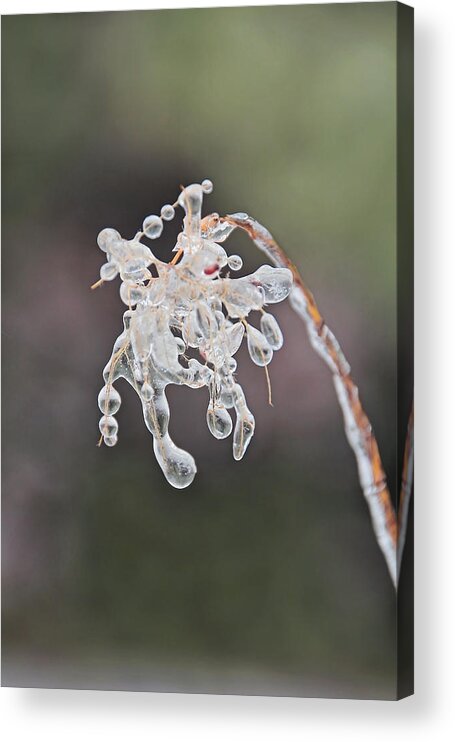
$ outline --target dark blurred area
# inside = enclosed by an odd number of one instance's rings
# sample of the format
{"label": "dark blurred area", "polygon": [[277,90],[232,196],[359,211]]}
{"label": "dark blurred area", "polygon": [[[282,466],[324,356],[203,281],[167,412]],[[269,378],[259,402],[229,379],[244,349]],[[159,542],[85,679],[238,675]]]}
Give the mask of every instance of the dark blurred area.
{"label": "dark blurred area", "polygon": [[[303,326],[287,305],[276,308],[286,343],[270,365],[274,407],[268,406],[265,374],[239,353],[239,377],[257,421],[257,431],[243,462],[234,462],[229,441],[214,441],[205,425],[206,393],[169,386],[172,438],[195,456],[199,473],[189,490],[174,491],[161,475],[135,394],[124,385],[118,446],[97,449],[99,411],[96,399],[124,308],[113,284],[89,291],[103,261],[95,236],[108,225],[131,237],[148,214],[175,200],[179,185],[211,178],[216,187],[205,208],[222,213],[247,211],[268,227],[300,268],[327,321],[344,348],[376,432],[390,483],[396,482],[396,426],[395,3],[21,16],[3,17],[3,518],[3,681],[4,685],[393,698],[396,686],[395,596],[358,483],[355,461],[345,438],[330,374],[311,349]],[[246,273],[264,262],[244,236],[233,234],[226,247],[243,255]],[[172,256],[173,225],[168,225],[160,242],[160,257]]]}

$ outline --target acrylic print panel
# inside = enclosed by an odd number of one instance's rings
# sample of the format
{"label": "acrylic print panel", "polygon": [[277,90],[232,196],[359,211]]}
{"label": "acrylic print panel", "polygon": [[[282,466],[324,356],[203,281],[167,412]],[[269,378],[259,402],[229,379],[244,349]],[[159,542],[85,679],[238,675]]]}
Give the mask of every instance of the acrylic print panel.
{"label": "acrylic print panel", "polygon": [[412,10],[397,3],[350,4],[16,16],[3,18],[3,457],[3,685],[20,686],[395,699],[412,691]]}

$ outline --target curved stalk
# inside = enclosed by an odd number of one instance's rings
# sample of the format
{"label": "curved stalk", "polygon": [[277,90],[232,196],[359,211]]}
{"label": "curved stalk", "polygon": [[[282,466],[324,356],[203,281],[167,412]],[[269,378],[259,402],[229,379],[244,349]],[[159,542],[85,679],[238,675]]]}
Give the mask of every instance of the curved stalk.
{"label": "curved stalk", "polygon": [[406,530],[406,522],[412,486],[412,430],[413,422],[410,418],[404,465],[399,515],[399,523],[392,501],[373,428],[362,406],[357,386],[352,378],[349,365],[338,342],[321,315],[311,291],[306,287],[298,270],[265,227],[244,213],[228,215],[218,220],[244,230],[259,249],[264,252],[274,265],[289,268],[294,275],[294,287],[289,298],[293,308],[305,323],[310,343],[332,373],[336,393],[343,416],[346,436],[356,458],[360,484],[369,509],[373,527],[379,547],[382,551],[393,583],[396,589]]}

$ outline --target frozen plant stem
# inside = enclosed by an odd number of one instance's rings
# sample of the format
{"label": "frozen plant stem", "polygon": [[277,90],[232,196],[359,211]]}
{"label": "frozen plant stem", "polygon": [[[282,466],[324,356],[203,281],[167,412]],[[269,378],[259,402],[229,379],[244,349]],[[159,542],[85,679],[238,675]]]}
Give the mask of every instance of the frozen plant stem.
{"label": "frozen plant stem", "polygon": [[[325,323],[312,296],[295,267],[267,230],[246,214],[201,216],[203,195],[212,192],[212,183],[208,180],[183,188],[176,203],[163,206],[159,215],[145,217],[141,230],[131,239],[124,239],[115,229],[105,228],[98,236],[98,245],[108,258],[93,289],[120,276],[120,296],[127,308],[123,316],[123,330],[115,342],[111,356],[103,372],[104,385],[99,394],[101,442],[113,447],[117,442],[118,424],[115,417],[122,400],[114,384],[120,377],[128,381],[140,398],[145,424],[152,435],[155,456],[168,482],[178,489],[191,484],[196,473],[196,464],[191,454],[175,445],[168,432],[170,412],[165,391],[168,384],[186,385],[191,388],[207,387],[209,394],[206,422],[211,433],[217,439],[227,438],[233,430],[233,456],[237,461],[243,457],[254,434],[255,420],[247,405],[244,392],[236,377],[236,353],[245,337],[251,361],[265,369],[270,403],[271,391],[267,367],[276,351],[283,346],[283,336],[276,320],[264,307],[290,298],[291,305],[304,322],[312,346],[331,371],[344,422],[347,439],[356,457],[361,487],[369,508],[375,534],[396,588],[404,543],[413,472],[412,416],[409,423],[398,523],[372,427],[361,405],[357,388],[350,374],[350,368],[335,337]],[[239,255],[228,255],[222,245],[236,227],[244,230],[273,265],[263,265],[251,275],[235,278],[230,273],[241,269],[242,261]],[[167,263],[159,260],[142,240],[144,236],[154,241],[161,236],[165,222],[173,219],[178,206],[184,210],[183,229],[178,236],[173,259]],[[258,312],[260,329],[250,323],[250,314]],[[196,350],[200,360],[187,356],[191,349]],[[157,277],[152,276],[149,267],[154,266]]]}
{"label": "frozen plant stem", "polygon": [[[170,384],[186,385],[191,388],[208,387],[209,397],[206,420],[210,432],[217,439],[227,438],[233,432],[233,456],[237,461],[243,457],[254,434],[255,420],[247,405],[244,392],[236,377],[237,362],[234,357],[245,337],[252,362],[265,368],[284,342],[281,331],[274,317],[263,309],[264,305],[280,302],[287,298],[292,288],[293,280],[291,270],[264,265],[251,275],[235,279],[230,273],[241,269],[242,261],[239,255],[228,255],[221,245],[234,227],[223,225],[209,234],[202,228],[201,211],[204,194],[211,192],[213,186],[209,180],[183,188],[176,204],[163,206],[159,215],[146,216],[141,230],[130,240],[124,239],[113,229],[104,229],[98,236],[98,246],[107,254],[107,261],[100,269],[100,280],[92,288],[121,276],[120,297],[128,308],[123,315],[124,328],[114,345],[111,357],[103,372],[105,383],[99,395],[101,442],[113,447],[117,443],[118,425],[115,415],[122,403],[114,384],[120,376],[128,381],[140,397],[145,423],[152,436],[155,456],[168,482],[178,489],[191,484],[196,473],[196,463],[191,455],[174,444],[168,432],[170,412],[165,388]],[[163,230],[163,221],[174,219],[176,206],[184,210],[183,230],[178,236],[174,258],[169,262],[160,261],[142,240],[144,236],[152,240],[159,238]],[[259,328],[253,326],[249,315],[258,312]],[[149,266],[154,266],[157,277],[152,276]],[[199,358],[189,357],[194,348]],[[233,410],[235,421],[234,425],[229,410]]]}
{"label": "frozen plant stem", "polygon": [[360,485],[367,503],[377,541],[383,553],[393,584],[397,586],[406,534],[407,518],[413,478],[413,412],[410,417],[404,458],[402,487],[400,496],[398,521],[388,486],[377,443],[371,424],[361,405],[358,389],[350,374],[350,367],[338,342],[321,315],[312,294],[305,284],[299,272],[268,230],[246,214],[240,213],[220,218],[214,215],[205,219],[214,227],[217,222],[243,229],[261,251],[265,253],[273,265],[290,269],[293,276],[293,287],[289,298],[293,308],[305,324],[311,345],[331,371],[338,400],[343,416],[346,436],[356,458]]}

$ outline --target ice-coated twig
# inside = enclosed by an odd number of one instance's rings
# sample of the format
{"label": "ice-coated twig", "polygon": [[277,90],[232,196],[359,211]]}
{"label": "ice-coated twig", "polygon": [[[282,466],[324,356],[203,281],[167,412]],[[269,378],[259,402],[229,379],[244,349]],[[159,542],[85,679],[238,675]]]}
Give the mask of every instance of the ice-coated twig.
{"label": "ice-coated twig", "polygon": [[310,343],[331,371],[338,400],[343,416],[346,436],[356,458],[360,484],[369,509],[374,531],[379,546],[383,553],[393,584],[397,587],[401,557],[406,534],[407,515],[412,486],[412,427],[412,419],[409,427],[404,466],[403,484],[400,502],[399,538],[400,548],[397,559],[398,526],[396,513],[389,490],[376,439],[370,422],[362,407],[357,386],[352,378],[349,365],[338,342],[321,315],[312,294],[304,283],[300,273],[266,228],[243,212],[225,216],[209,215],[203,222],[203,228],[209,232],[224,225],[244,230],[259,249],[278,267],[285,267],[292,271],[294,283],[289,299],[293,308],[305,323]]}
{"label": "ice-coated twig", "polygon": [[[123,377],[140,397],[145,424],[152,436],[155,456],[168,482],[177,489],[191,485],[196,473],[196,463],[191,454],[176,446],[169,434],[170,409],[166,396],[166,386],[170,384],[184,385],[190,388],[208,387],[209,399],[206,420],[210,432],[217,439],[227,438],[233,432],[233,458],[240,461],[254,435],[255,419],[248,407],[243,390],[236,378],[237,363],[234,357],[245,337],[251,359],[257,366],[266,367],[283,344],[283,336],[276,320],[264,307],[285,300],[292,289],[293,281],[291,270],[264,265],[250,275],[237,278],[228,273],[241,270],[242,261],[239,255],[228,255],[221,245],[232,229],[225,226],[209,235],[201,230],[201,212],[204,195],[213,191],[211,180],[183,188],[176,203],[163,205],[159,215],[146,216],[141,230],[130,240],[123,238],[114,228],[103,229],[98,236],[98,245],[108,258],[100,270],[100,280],[93,284],[93,289],[120,276],[120,297],[128,308],[123,315],[123,330],[114,345],[111,357],[104,370],[104,385],[97,398],[102,415],[99,425],[101,436],[99,442],[111,447],[117,444],[118,424],[115,416],[121,405],[121,398],[113,383]],[[153,241],[161,236],[165,222],[173,219],[178,205],[184,210],[183,229],[178,236],[171,262],[160,261],[142,240],[143,236]],[[250,317],[255,312],[260,313],[258,329],[251,324]],[[235,425],[230,414],[231,409],[235,418]],[[156,276],[148,269],[154,267]],[[200,360],[190,356],[197,353]]]}
{"label": "ice-coated twig", "polygon": [[[114,343],[111,357],[103,372],[104,385],[99,394],[101,442],[113,447],[117,444],[118,424],[115,417],[122,400],[113,383],[123,377],[139,395],[146,426],[152,435],[155,456],[168,482],[176,488],[188,487],[196,473],[196,463],[190,454],[174,444],[168,433],[170,411],[165,392],[167,384],[176,384],[194,388],[207,387],[209,394],[206,422],[213,437],[223,440],[233,432],[233,456],[237,460],[242,458],[254,434],[255,421],[236,376],[237,364],[234,357],[245,337],[252,362],[265,369],[284,342],[277,320],[264,308],[289,297],[292,307],[304,322],[312,346],[331,371],[348,441],[355,454],[361,487],[369,508],[375,534],[396,587],[406,532],[406,524],[412,487],[413,453],[413,415],[409,422],[404,462],[398,522],[372,427],[362,407],[349,365],[335,337],[322,318],[315,301],[297,269],[267,230],[247,214],[239,213],[221,217],[214,213],[202,219],[202,197],[212,191],[213,184],[207,180],[184,188],[175,204],[163,206],[159,215],[146,216],[141,230],[131,239],[125,239],[113,228],[104,229],[98,236],[98,245],[108,259],[100,269],[100,280],[93,284],[95,288],[120,276],[120,296],[127,308],[123,316],[123,331]],[[239,255],[228,255],[221,245],[237,227],[244,230],[275,267],[263,265],[251,275],[235,278],[225,270],[239,271],[243,264]],[[184,211],[183,229],[174,248],[175,257],[169,262],[160,261],[142,240],[144,236],[152,240],[161,236],[165,221],[172,220],[179,205]],[[260,313],[259,330],[250,323],[250,313]],[[195,350],[201,360],[189,357]],[[236,416],[234,426],[229,410]],[[156,278],[148,269],[154,267]]]}

